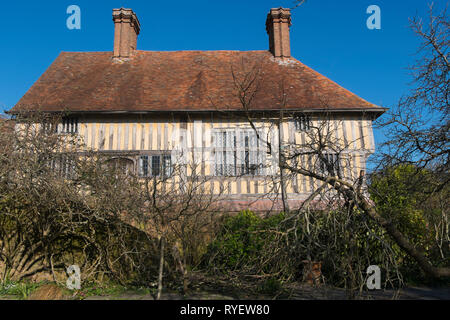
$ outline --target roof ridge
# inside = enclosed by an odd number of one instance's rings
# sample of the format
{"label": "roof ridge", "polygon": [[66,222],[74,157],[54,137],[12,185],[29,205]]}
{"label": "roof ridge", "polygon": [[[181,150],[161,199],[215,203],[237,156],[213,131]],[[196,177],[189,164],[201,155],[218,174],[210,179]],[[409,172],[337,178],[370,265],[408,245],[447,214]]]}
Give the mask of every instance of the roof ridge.
{"label": "roof ridge", "polygon": [[[201,50],[194,49],[190,50],[135,50],[135,52],[140,53],[166,53],[187,52],[195,52],[214,53],[219,52],[217,53],[226,52],[250,53],[266,53],[270,54],[271,53],[267,50],[225,50],[227,49],[219,50]],[[82,54],[103,53],[111,53],[114,51],[62,51],[59,53],[73,53]]]}

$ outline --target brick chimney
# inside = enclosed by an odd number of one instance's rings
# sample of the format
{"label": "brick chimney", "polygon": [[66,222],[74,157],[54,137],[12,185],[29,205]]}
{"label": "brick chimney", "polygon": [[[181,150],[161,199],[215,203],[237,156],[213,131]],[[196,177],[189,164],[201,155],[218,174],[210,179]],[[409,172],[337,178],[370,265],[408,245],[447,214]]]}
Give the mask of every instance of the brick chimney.
{"label": "brick chimney", "polygon": [[291,16],[290,9],[279,7],[281,8],[272,8],[269,13],[267,17],[266,24],[266,30],[269,36],[269,49],[272,54],[277,58],[288,58],[291,56],[290,51],[290,40],[289,31],[291,24]]}
{"label": "brick chimney", "polygon": [[113,20],[115,25],[114,46],[114,58],[127,58],[132,56],[137,47],[137,38],[140,32],[140,24],[138,19],[135,13],[130,9],[121,8],[119,9],[113,9]]}

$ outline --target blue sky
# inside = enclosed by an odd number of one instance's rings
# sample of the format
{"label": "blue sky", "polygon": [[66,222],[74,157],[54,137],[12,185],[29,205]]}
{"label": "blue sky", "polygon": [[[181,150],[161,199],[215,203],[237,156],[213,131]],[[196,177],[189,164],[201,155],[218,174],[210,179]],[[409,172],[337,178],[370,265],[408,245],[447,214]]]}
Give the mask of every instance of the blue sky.
{"label": "blue sky", "polygon": [[[126,7],[131,8],[138,14],[142,27],[138,42],[138,49],[163,51],[182,50],[264,50],[268,48],[268,39],[265,29],[265,21],[268,10],[273,7],[293,7],[294,0],[239,0],[209,1],[203,0],[181,1],[98,1],[77,0],[61,1],[10,1],[2,3],[3,16],[0,22],[2,33],[0,56],[0,65],[3,75],[0,79],[0,111],[9,109],[17,102],[48,67],[61,51],[112,51],[113,35],[112,8]],[[414,61],[414,54],[419,41],[408,28],[408,18],[417,14],[425,16],[427,9],[427,0],[343,0],[308,0],[304,5],[293,11],[293,25],[291,29],[291,52],[294,57],[370,102],[386,107],[394,105],[407,90],[410,79],[406,67]],[[66,28],[67,7],[74,4],[81,8],[81,30],[70,30]],[[366,10],[369,5],[378,5],[381,9],[381,30],[369,30],[366,26],[367,15]],[[375,140],[380,141],[384,135],[377,131]],[[434,3],[440,7],[448,0],[439,0]]]}

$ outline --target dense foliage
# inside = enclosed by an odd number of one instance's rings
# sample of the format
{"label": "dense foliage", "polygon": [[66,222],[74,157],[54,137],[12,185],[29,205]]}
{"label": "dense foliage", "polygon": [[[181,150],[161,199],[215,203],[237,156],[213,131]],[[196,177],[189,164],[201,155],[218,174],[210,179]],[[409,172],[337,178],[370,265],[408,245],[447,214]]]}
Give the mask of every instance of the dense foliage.
{"label": "dense foliage", "polygon": [[[450,265],[449,254],[450,244],[448,235],[449,231],[449,222],[447,214],[449,194],[450,189],[447,187],[437,190],[435,186],[441,183],[442,175],[437,175],[429,170],[410,165],[399,165],[377,173],[372,176],[370,188],[372,198],[380,214],[394,224],[401,232],[407,236],[414,245],[422,249],[427,257],[437,266],[446,266]],[[393,247],[402,271],[411,280],[418,281],[423,275],[417,264],[394,243]]]}

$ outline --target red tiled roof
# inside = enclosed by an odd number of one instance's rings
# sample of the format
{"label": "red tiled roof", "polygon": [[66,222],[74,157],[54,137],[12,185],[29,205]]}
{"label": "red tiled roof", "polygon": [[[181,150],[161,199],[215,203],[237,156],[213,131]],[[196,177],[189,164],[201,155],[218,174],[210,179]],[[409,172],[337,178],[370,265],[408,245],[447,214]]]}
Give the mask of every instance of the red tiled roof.
{"label": "red tiled roof", "polygon": [[311,69],[295,59],[285,60],[275,60],[269,51],[184,51],[170,52],[136,51],[135,56],[128,61],[113,60],[111,52],[62,53],[10,112],[12,113],[35,110],[46,111],[98,112],[117,111],[133,112],[140,111],[199,111],[222,110],[242,110],[234,85],[231,70],[243,75],[244,69],[256,65],[260,66],[259,81],[260,86],[250,107],[255,110],[280,110],[280,86],[282,82],[286,96],[285,109],[315,110],[319,109],[342,110],[371,110],[383,113],[383,109],[364,100]]}

